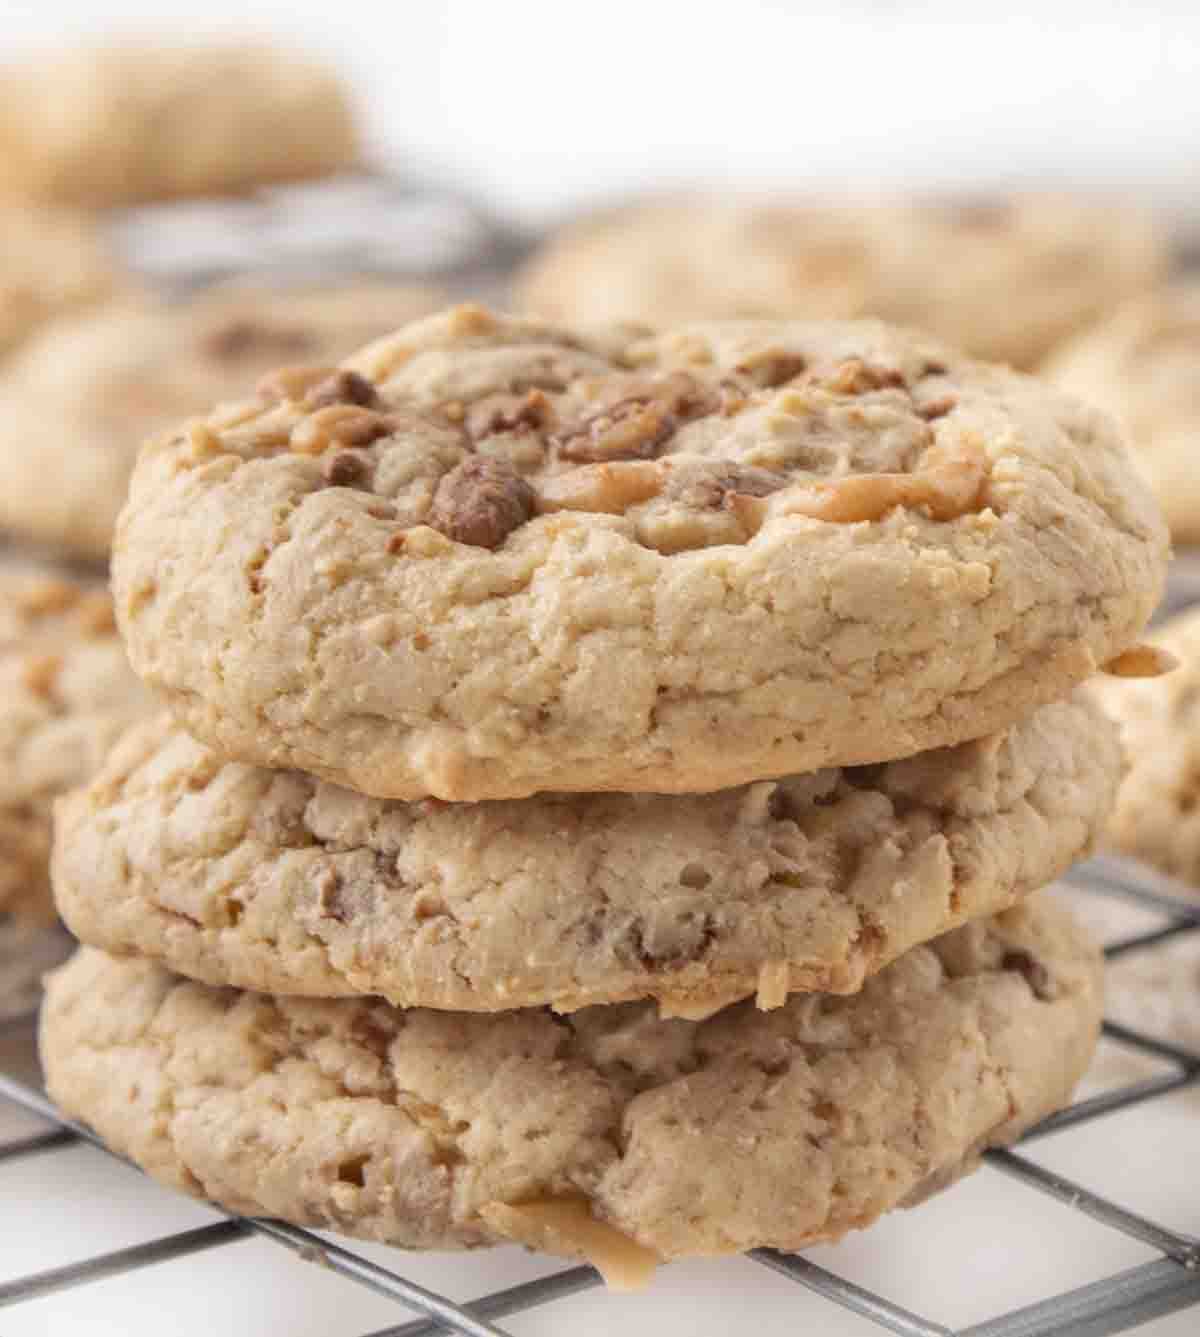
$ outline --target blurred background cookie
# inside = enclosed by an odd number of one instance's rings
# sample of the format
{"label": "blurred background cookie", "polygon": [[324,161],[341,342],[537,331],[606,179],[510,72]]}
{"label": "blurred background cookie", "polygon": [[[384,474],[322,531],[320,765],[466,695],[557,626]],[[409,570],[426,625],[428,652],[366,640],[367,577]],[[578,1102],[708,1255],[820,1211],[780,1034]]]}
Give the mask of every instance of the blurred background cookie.
{"label": "blurred background cookie", "polygon": [[140,40],[81,46],[38,57],[8,71],[0,82],[0,196],[100,209],[144,201],[236,192],[265,184],[324,176],[356,165],[361,152],[348,92],[331,70],[295,52],[245,40],[193,44]]}
{"label": "blurred background cookie", "polygon": [[1141,467],[1162,504],[1176,541],[1200,544],[1200,281],[1193,279],[1166,287],[1123,306],[1111,319],[1092,328],[1064,347],[1047,365],[1047,374],[1068,390],[1117,414],[1126,424]]}
{"label": "blurred background cookie", "polygon": [[1150,640],[1179,659],[1178,667],[1163,676],[1151,679],[1099,678],[1095,687],[1105,707],[1120,725],[1129,766],[1108,831],[1110,845],[1195,889],[1200,898],[1200,608],[1171,619]]}
{"label": "blurred background cookie", "polygon": [[1133,207],[1063,196],[1024,194],[979,201],[927,202],[918,199],[860,200],[847,198],[788,203],[782,198],[734,202],[703,196],[636,206],[582,222],[552,238],[518,278],[513,291],[514,305],[548,317],[589,323],[625,319],[661,324],[710,317],[832,317],[870,315],[928,329],[980,357],[1031,368],[1059,341],[1154,282],[1166,269],[1165,242],[1150,218]]}
{"label": "blurred background cookie", "polygon": [[53,915],[48,876],[52,804],[57,797],[89,779],[117,735],[147,708],[148,696],[128,666],[115,625],[110,597],[99,582],[71,576],[48,564],[6,554],[0,567],[0,910],[21,918],[50,919]]}
{"label": "blurred background cookie", "polygon": [[45,323],[94,304],[133,284],[96,227],[86,216],[63,210],[0,205],[0,356],[8,353]]}
{"label": "blurred background cookie", "polygon": [[249,394],[259,376],[284,364],[335,362],[364,343],[439,305],[439,294],[425,287],[361,281],[287,290],[247,284],[218,287],[179,304],[145,301],[110,307],[78,321],[59,323],[21,352],[0,375],[0,529],[88,558],[105,558],[139,446],[150,435],[214,404]]}

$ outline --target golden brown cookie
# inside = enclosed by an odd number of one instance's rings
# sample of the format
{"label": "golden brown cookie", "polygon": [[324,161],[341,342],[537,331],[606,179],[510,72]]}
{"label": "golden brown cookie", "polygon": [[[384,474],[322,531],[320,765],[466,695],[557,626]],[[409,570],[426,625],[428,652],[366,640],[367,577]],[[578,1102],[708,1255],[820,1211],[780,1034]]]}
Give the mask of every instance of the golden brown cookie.
{"label": "golden brown cookie", "polygon": [[891,1208],[918,1200],[974,1167],[984,1147],[1006,1143],[1067,1101],[1095,1046],[1100,1018],[1100,958],[1070,918],[1036,900],[911,950],[850,997],[798,993],[773,1013],[742,1003],[701,1022],[660,1019],[647,1003],[591,1008],[563,1018],[543,1009],[483,1015],[395,1009],[377,1000],[276,998],[186,982],[149,961],[121,961],[89,948],[49,979],[40,1043],[49,1091],[62,1108],[163,1182],[230,1208],[415,1248],[458,1248],[516,1241],[554,1252],[587,1255],[621,1281],[635,1281],[657,1258],[741,1252],[764,1244],[793,1251],[865,1226]]}
{"label": "golden brown cookie", "polygon": [[868,315],[924,328],[980,357],[1032,368],[1059,342],[1154,282],[1166,272],[1165,237],[1148,216],[1125,203],[1050,195],[1020,195],[988,201],[826,200],[801,201],[703,198],[660,201],[585,220],[550,240],[519,277],[513,293],[516,307],[567,323],[641,319],[656,325],[745,316],[821,319]]}
{"label": "golden brown cookie", "polygon": [[995,732],[1068,691],[1136,639],[1160,594],[1166,558],[1166,527],[1108,419],[1022,375],[966,360],[937,342],[875,323],[712,323],[651,337],[628,329],[593,336],[464,306],[415,324],[335,368],[288,370],[262,383],[259,395],[159,439],[142,452],[113,558],[116,602],[133,663],[191,733],[233,759],[302,770],[379,797],[479,800],[551,791],[703,792],[814,769],[887,760]]}
{"label": "golden brown cookie", "polygon": [[190,196],[239,192],[268,183],[318,177],[355,166],[360,156],[358,137],[346,90],[329,68],[297,53],[239,40],[171,44],[130,40],[65,49],[8,69],[0,78],[0,196],[93,209]]}
{"label": "golden brown cookie", "polygon": [[162,718],[137,727],[113,752],[92,785],[57,806],[54,881],[59,911],[80,940],[119,954],[139,953],[204,982],[289,994],[383,996],[394,1004],[484,1011],[549,1003],[560,1010],[650,996],[668,1014],[698,1016],[752,993],[761,1007],[777,1007],[793,989],[851,992],[905,950],[970,919],[1006,908],[1089,853],[1112,806],[1121,767],[1115,732],[1095,707],[1081,698],[1044,706],[1003,734],[881,766],[824,771],[705,795],[546,794],[523,800],[462,804],[371,800],[305,775],[224,762]]}

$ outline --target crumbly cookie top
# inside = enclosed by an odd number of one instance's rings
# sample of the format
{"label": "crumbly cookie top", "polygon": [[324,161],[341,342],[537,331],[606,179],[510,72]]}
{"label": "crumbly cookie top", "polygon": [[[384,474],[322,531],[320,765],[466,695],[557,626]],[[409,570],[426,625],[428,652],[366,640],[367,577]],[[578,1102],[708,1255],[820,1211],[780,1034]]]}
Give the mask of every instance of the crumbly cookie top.
{"label": "crumbly cookie top", "polygon": [[938,522],[981,514],[989,504],[988,441],[1002,426],[1004,373],[969,362],[928,340],[873,323],[703,325],[656,337],[636,326],[585,336],[464,305],[373,345],[342,367],[290,367],[261,380],[258,399],[232,407],[189,429],[191,468],[226,453],[248,462],[286,459],[298,490],[345,489],[346,503],[390,524],[390,552],[433,556],[440,540],[494,550],[527,524],[560,511],[603,516],[642,545],[664,554],[746,542],[777,517],[802,516],[835,523],[872,522],[903,506]]}

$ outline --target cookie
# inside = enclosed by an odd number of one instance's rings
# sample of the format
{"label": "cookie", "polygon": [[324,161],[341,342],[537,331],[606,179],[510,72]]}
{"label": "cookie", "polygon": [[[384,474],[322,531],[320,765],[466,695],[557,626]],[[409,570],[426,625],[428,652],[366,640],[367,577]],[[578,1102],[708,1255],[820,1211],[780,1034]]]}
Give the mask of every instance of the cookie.
{"label": "cookie", "polygon": [[670,1015],[701,1016],[750,993],[771,1008],[796,989],[849,992],[908,948],[974,917],[1002,910],[1089,853],[1111,807],[1121,769],[1115,730],[1083,698],[1044,707],[1002,735],[878,767],[826,771],[700,796],[558,794],[480,804],[371,800],[296,772],[275,772],[222,761],[162,718],[138,727],[115,750],[92,784],[57,807],[54,881],[60,913],[79,939],[111,952],[147,956],[186,976],[265,992],[325,996],[375,994],[397,1005],[484,1011],[547,1004],[561,1010],[651,996]]}
{"label": "cookie", "polygon": [[1181,543],[1200,543],[1200,470],[1195,442],[1200,431],[1200,282],[1177,284],[1127,304],[1116,315],[1070,342],[1050,362],[1045,371],[1059,386],[1113,412],[1127,427],[1139,465],[1163,507],[1174,538]]}
{"label": "cookie", "polygon": [[1061,696],[1136,637],[1160,594],[1168,544],[1161,518],[1108,419],[1013,372],[970,362],[924,337],[863,324],[704,324],[654,338],[625,328],[593,337],[466,306],[417,323],[344,363],[342,369],[290,369],[262,383],[260,395],[151,443],[139,460],[114,557],[115,598],[133,663],[191,733],[233,759],[307,771],[377,797],[477,800],[552,791],[701,792],[829,766],[881,761],[986,735]]}
{"label": "cookie", "polygon": [[53,913],[49,884],[52,803],[56,797],[90,779],[112,742],[150,705],[147,693],[129,668],[116,630],[109,594],[99,583],[64,574],[51,566],[10,558],[0,568],[0,910],[20,917],[49,918]]}
{"label": "cookie", "polygon": [[7,355],[43,324],[95,304],[133,286],[103,242],[92,222],[79,215],[60,210],[0,206],[0,355]]}
{"label": "cookie", "polygon": [[334,359],[438,304],[438,295],[422,287],[356,283],[331,287],[275,290],[245,285],[219,288],[181,305],[123,304],[48,330],[11,361],[0,378],[0,529],[90,558],[106,557],[138,448],[147,437],[191,414],[209,410],[215,402],[248,393],[259,376],[291,357]]}
{"label": "cookie", "polygon": [[1156,281],[1166,270],[1165,240],[1151,218],[1123,204],[1049,195],[1024,195],[991,201],[847,200],[814,201],[675,199],[624,209],[572,226],[548,242],[516,280],[515,306],[552,319],[584,323],[634,319],[659,324],[744,316],[820,319],[870,315],[928,330],[980,357],[1032,368],[1059,342]]}
{"label": "cookie", "polygon": [[174,198],[240,192],[269,183],[319,177],[356,166],[361,151],[347,92],[330,69],[297,53],[255,43],[218,41],[172,45],[143,41],[125,41],[66,49],[9,69],[0,79],[0,196],[96,209]]}
{"label": "cookie", "polygon": [[1146,680],[1098,679],[1095,689],[1104,706],[1120,726],[1130,765],[1107,830],[1107,841],[1113,848],[1138,859],[1200,891],[1200,608],[1173,618],[1148,638],[1149,643],[1178,657],[1178,667],[1163,676]]}
{"label": "cookie", "polygon": [[973,1167],[984,1147],[1008,1142],[1065,1102],[1096,1045],[1102,973],[1098,954],[1065,913],[1034,901],[912,949],[850,997],[798,993],[772,1013],[741,1003],[705,1021],[662,1020],[648,1003],[587,1009],[564,1018],[542,1009],[487,1015],[394,1009],[380,1001],[279,998],[186,982],[150,961],[121,961],[89,948],[49,978],[40,1040],[49,1091],[66,1113],[87,1122],[113,1147],[168,1184],[250,1215],[266,1215],[413,1248],[475,1247],[510,1240],[607,1264],[738,1252],[765,1245],[793,1251],[865,1226],[893,1207],[916,1201]]}

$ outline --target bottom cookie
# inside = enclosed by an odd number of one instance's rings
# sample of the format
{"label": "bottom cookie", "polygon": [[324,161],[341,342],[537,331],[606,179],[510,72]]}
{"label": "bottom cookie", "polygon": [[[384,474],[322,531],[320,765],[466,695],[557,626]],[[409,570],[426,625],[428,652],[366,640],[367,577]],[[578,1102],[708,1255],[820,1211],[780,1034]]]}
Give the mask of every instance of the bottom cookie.
{"label": "bottom cookie", "polygon": [[660,1019],[652,1003],[597,1006],[563,1017],[543,1009],[485,1015],[396,1009],[375,1000],[276,998],[185,981],[150,962],[116,959],[86,948],[49,979],[40,1040],[48,1087],[58,1104],[160,1180],[239,1212],[274,1217],[412,1248],[469,1248],[509,1241],[593,1261],[616,1286],[641,1282],[658,1259],[740,1252],[763,1244],[792,1251],[867,1225],[888,1209],[918,1200],[973,1167],[984,1148],[1009,1141],[1065,1102],[1094,1050],[1102,1005],[1100,956],[1065,913],[1039,899],[988,920],[977,921],[907,953],[850,997],[798,993],[769,1014],[743,1002],[701,1022]]}

